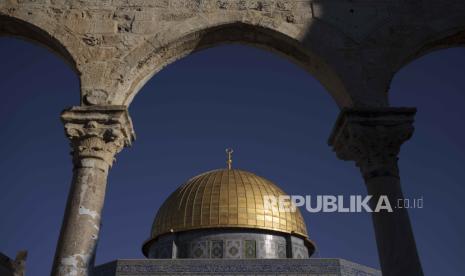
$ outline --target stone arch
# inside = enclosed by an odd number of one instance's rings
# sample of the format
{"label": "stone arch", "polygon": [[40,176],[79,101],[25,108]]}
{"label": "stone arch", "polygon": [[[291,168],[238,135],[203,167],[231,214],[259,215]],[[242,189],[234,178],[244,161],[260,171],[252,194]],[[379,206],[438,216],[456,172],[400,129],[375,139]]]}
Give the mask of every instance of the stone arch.
{"label": "stone arch", "polygon": [[465,25],[461,28],[457,28],[450,30],[445,31],[432,39],[428,39],[419,45],[403,57],[402,61],[399,64],[398,70],[406,66],[415,60],[427,55],[432,52],[443,49],[457,47],[461,46],[465,46]]}
{"label": "stone arch", "polygon": [[[465,19],[462,15],[457,17],[442,18],[429,21],[423,25],[420,31],[411,35],[411,39],[406,39],[407,42],[403,50],[397,53],[391,53],[393,63],[392,63],[389,74],[389,86],[397,73],[403,68],[407,66],[414,61],[433,52],[438,50],[456,47],[465,46]],[[441,29],[437,27],[441,25]]]}
{"label": "stone arch", "polygon": [[[16,17],[14,17],[0,13],[0,36],[6,36],[13,37],[29,41],[33,43],[36,43],[48,49],[67,63],[71,68],[75,72],[79,75],[79,72],[77,68],[77,63],[75,57],[69,52],[67,47],[49,31],[39,26]],[[53,26],[52,22],[48,22],[50,26]],[[68,41],[69,44],[72,41]]]}
{"label": "stone arch", "polygon": [[447,10],[450,14],[449,16],[441,15],[444,11],[427,18],[418,18],[414,17],[410,20],[399,15],[373,31],[365,38],[360,46],[363,49],[375,49],[371,51],[364,50],[365,52],[362,62],[365,72],[369,72],[370,90],[375,91],[378,95],[378,97],[384,99],[385,104],[389,106],[389,95],[391,83],[397,73],[403,68],[415,60],[420,58],[434,51],[442,49],[460,46],[465,44],[465,17],[458,15],[454,15],[453,11]]}
{"label": "stone arch", "polygon": [[[352,106],[352,99],[346,90],[341,76],[329,64],[327,60],[337,55],[336,51],[332,52],[336,55],[330,57],[328,41],[325,37],[321,37],[322,32],[327,31],[326,35],[334,37],[332,46],[347,43],[348,39],[344,35],[321,22],[312,22],[315,32],[310,32],[294,25],[284,22],[265,21],[253,22],[242,18],[232,19],[219,19],[213,23],[204,19],[196,18],[171,27],[161,33],[165,35],[155,35],[125,57],[121,65],[129,67],[129,87],[124,88],[127,92],[114,95],[119,98],[112,99],[113,103],[125,105],[129,105],[142,86],[154,75],[164,67],[177,60],[194,52],[226,43],[240,43],[266,49],[284,56],[302,67],[313,75],[331,94],[339,106]],[[323,55],[319,51],[325,52]]]}

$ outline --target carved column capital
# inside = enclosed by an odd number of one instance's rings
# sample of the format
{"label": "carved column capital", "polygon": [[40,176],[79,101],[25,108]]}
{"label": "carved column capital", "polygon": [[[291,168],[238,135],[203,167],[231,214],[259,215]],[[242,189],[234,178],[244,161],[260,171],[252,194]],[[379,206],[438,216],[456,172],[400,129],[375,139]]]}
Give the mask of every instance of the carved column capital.
{"label": "carved column capital", "polygon": [[93,164],[87,164],[93,160],[101,160],[107,165],[105,169],[111,166],[114,160],[114,156],[122,150],[125,146],[130,146],[135,137],[131,120],[125,106],[93,106],[91,107],[73,107],[64,111],[61,115],[67,137],[70,139],[74,164],[79,167],[94,166]]}
{"label": "carved column capital", "polygon": [[342,110],[337,121],[329,140],[329,145],[332,146],[338,157],[343,160],[353,160],[361,170],[365,179],[381,176],[390,176],[399,177],[397,162],[401,145],[412,136],[414,129],[413,125],[416,108],[390,108],[368,109],[346,109]]}

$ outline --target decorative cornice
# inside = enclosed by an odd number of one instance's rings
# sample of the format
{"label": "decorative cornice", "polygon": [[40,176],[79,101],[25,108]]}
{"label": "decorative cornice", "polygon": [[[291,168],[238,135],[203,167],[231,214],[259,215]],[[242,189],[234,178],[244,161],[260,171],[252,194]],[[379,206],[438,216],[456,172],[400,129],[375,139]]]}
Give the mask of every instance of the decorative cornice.
{"label": "decorative cornice", "polygon": [[133,260],[118,260],[98,266],[94,270],[94,275],[190,275],[194,274],[211,275],[260,275],[264,274],[269,275],[340,275],[341,271],[353,275],[381,276],[381,272],[377,270],[342,259],[332,259],[310,258],[308,259],[155,259]]}
{"label": "decorative cornice", "polygon": [[61,116],[65,128],[65,132],[71,143],[73,159],[76,166],[83,166],[83,160],[89,158],[98,159],[103,161],[110,167],[114,160],[114,156],[118,153],[125,147],[130,146],[135,137],[133,127],[126,106],[93,106],[91,107],[73,107],[64,111]]}
{"label": "decorative cornice", "polygon": [[340,114],[328,142],[333,148],[339,158],[343,160],[353,160],[361,170],[365,179],[381,176],[399,176],[397,164],[398,156],[401,145],[412,136],[414,129],[413,125],[416,108],[399,108],[387,107],[389,108],[365,109],[343,109]]}

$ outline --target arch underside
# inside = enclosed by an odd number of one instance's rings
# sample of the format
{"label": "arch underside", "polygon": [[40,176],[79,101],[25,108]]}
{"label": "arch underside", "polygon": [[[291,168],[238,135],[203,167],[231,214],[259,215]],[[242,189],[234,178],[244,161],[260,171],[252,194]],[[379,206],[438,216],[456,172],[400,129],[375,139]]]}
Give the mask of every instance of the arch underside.
{"label": "arch underside", "polygon": [[461,47],[465,45],[465,28],[463,29],[458,29],[454,30],[444,33],[442,33],[440,37],[433,40],[430,40],[423,44],[417,49],[416,49],[414,53],[407,57],[401,65],[403,67],[415,60],[420,58],[430,53],[438,50],[456,47]]}
{"label": "arch underside", "polygon": [[[300,42],[279,32],[266,28],[240,23],[233,23],[204,29],[187,34],[157,49],[150,56],[157,56],[157,63],[153,66],[149,66],[148,69],[142,69],[133,83],[130,92],[124,100],[124,105],[129,105],[137,93],[146,82],[154,75],[166,66],[192,53],[224,44],[242,44],[264,49],[278,54],[284,57],[303,68],[317,79],[330,93],[337,102],[339,106],[351,106],[351,100],[344,87],[339,77],[325,62],[322,58],[312,53]],[[143,67],[145,60],[138,64],[139,69]]]}
{"label": "arch underside", "polygon": [[[85,2],[75,6],[68,3],[48,3],[39,4],[28,1],[10,1],[0,4],[0,35],[17,37],[43,45],[65,60],[80,77],[81,89],[81,105],[129,105],[142,86],[155,74],[165,66],[193,52],[227,43],[238,43],[250,45],[277,53],[299,65],[315,77],[334,98],[339,107],[386,106],[390,81],[397,71],[410,62],[435,50],[463,45],[465,41],[465,30],[464,7],[460,0],[448,3],[413,3],[409,5],[389,3],[381,3],[375,8],[365,3],[351,3],[350,11],[356,11],[357,18],[345,13],[339,14],[339,7],[345,9],[345,4],[328,4],[263,6],[259,5],[229,5],[211,6],[199,4],[200,10],[191,10],[195,5],[179,9],[170,5],[157,7],[127,5],[123,3],[104,3],[88,6]],[[381,24],[368,28],[357,28],[365,17]],[[268,13],[266,9],[274,9],[275,13]],[[106,10],[110,6],[119,11]]]}
{"label": "arch underside", "polygon": [[[465,44],[465,27],[455,27],[450,29],[438,31],[435,35],[430,35],[422,39],[415,43],[413,43],[397,56],[397,60],[396,64],[393,68],[389,75],[389,87],[396,74],[404,68],[413,62],[433,52],[445,49],[457,47],[463,47]],[[389,97],[389,90],[388,95]]]}
{"label": "arch underside", "polygon": [[3,15],[0,14],[0,36],[12,37],[25,40],[34,43],[38,44],[48,49],[62,59],[71,67],[74,72],[78,73],[75,60],[65,47],[59,41],[44,30],[38,27],[33,24],[23,21],[19,19]]}

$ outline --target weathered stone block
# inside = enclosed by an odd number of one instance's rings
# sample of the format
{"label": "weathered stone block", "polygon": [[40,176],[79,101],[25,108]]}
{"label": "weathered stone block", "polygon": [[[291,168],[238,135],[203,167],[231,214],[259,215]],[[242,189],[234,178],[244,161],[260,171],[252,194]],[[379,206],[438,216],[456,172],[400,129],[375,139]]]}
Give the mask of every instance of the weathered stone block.
{"label": "weathered stone block", "polygon": [[159,24],[157,21],[151,20],[142,20],[144,21],[138,20],[140,21],[134,21],[131,29],[133,33],[138,34],[148,34],[156,32],[159,28]]}

